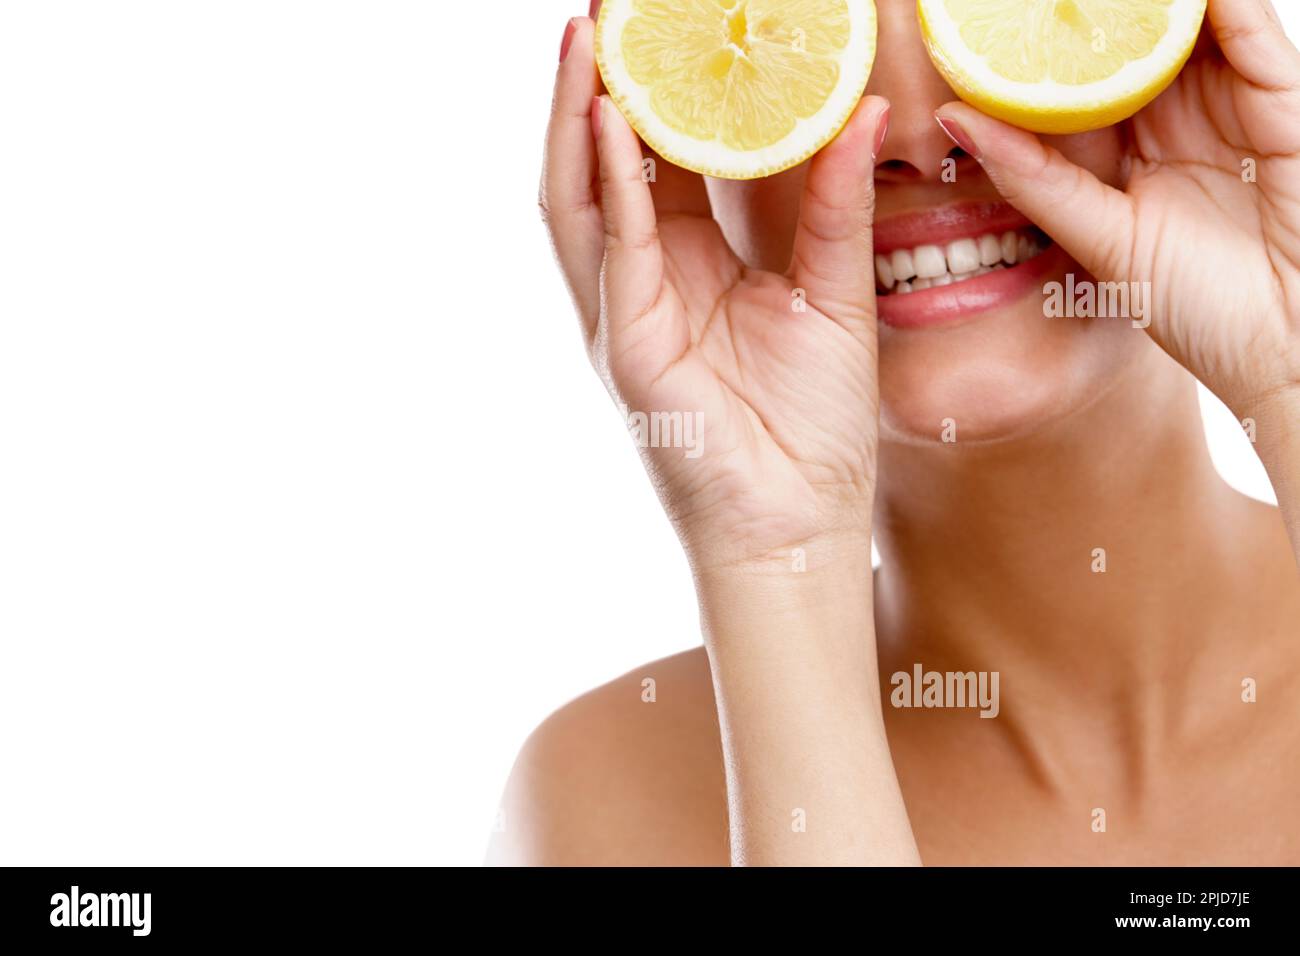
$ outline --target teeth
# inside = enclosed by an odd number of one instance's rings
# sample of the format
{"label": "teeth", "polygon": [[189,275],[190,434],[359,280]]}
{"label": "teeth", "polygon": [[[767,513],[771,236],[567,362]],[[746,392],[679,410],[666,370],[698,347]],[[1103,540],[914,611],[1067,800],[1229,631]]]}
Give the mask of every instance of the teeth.
{"label": "teeth", "polygon": [[875,257],[875,265],[878,282],[886,289],[892,289],[896,281],[893,269],[889,258],[879,255]]}
{"label": "teeth", "polygon": [[999,238],[991,234],[979,237],[978,246],[980,264],[984,267],[990,267],[1002,261],[1002,250]]}
{"label": "teeth", "polygon": [[917,248],[914,252],[914,258],[917,275],[923,278],[936,278],[948,272],[946,260],[943,251],[936,245],[924,245]]}
{"label": "teeth", "polygon": [[1013,265],[1017,263],[1018,235],[1013,232],[1007,232],[1001,236],[1000,245],[1003,260],[1007,263]]}
{"label": "teeth", "polygon": [[980,266],[981,262],[979,247],[975,239],[968,238],[955,241],[949,244],[946,249],[947,271],[955,275],[972,272]]}
{"label": "teeth", "polygon": [[992,234],[957,240],[944,247],[936,245],[923,245],[911,250],[901,249],[874,258],[878,287],[897,295],[944,286],[974,278],[1027,261],[1044,250],[1037,233],[1022,234],[1010,231],[1000,235]]}
{"label": "teeth", "polygon": [[900,249],[891,254],[890,261],[895,279],[901,281],[913,279],[917,274],[912,254],[909,250]]}

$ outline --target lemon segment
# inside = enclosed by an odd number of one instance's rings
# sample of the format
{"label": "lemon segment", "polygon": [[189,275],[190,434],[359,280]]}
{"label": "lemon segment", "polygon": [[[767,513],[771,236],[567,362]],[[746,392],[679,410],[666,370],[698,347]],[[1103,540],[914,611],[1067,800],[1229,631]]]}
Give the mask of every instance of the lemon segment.
{"label": "lemon segment", "polygon": [[732,179],[749,179],[770,175],[800,163],[831,141],[847,121],[864,92],[876,51],[876,16],[873,0],[604,0],[597,22],[595,52],[601,75],[613,101],[647,144],[668,161],[703,174]]}
{"label": "lemon segment", "polygon": [[932,61],[961,99],[990,115],[1034,132],[1064,134],[1098,129],[1127,119],[1156,97],[1174,80],[1192,51],[1200,31],[1208,0],[918,0],[919,20]]}

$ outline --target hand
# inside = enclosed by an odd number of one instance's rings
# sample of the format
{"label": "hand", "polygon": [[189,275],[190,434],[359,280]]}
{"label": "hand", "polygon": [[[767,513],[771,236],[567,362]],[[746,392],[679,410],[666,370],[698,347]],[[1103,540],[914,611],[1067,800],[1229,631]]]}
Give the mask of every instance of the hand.
{"label": "hand", "polygon": [[940,108],[939,118],[959,145],[975,154],[1002,195],[1050,235],[1098,281],[1150,283],[1150,336],[1241,416],[1271,404],[1285,408],[1300,389],[1300,58],[1267,0],[1209,0],[1209,24],[1218,48],[1206,37],[1173,85],[1129,122],[1129,179],[1123,192],[1106,185],[1031,134],[993,120],[958,102]]}
{"label": "hand", "polygon": [[887,103],[866,97],[837,139],[811,162],[790,269],[783,275],[748,270],[733,254],[713,219],[703,179],[654,156],[654,182],[646,182],[639,138],[601,91],[592,53],[593,23],[577,17],[557,81],[540,196],[543,214],[580,316],[591,357],[614,397],[632,413],[677,413],[701,424],[697,447],[646,447],[647,469],[697,571],[765,562],[796,546],[845,541],[868,552],[877,437],[876,327],[872,238],[874,154],[883,140]]}

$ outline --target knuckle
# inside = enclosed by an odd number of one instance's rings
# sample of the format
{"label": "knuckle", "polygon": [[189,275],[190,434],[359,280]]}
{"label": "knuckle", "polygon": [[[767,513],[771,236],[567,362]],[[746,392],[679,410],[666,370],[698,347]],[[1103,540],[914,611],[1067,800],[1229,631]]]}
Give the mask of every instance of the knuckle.
{"label": "knuckle", "polygon": [[538,213],[541,220],[549,229],[553,227],[553,221],[554,215],[545,188],[543,187],[538,190],[537,203]]}
{"label": "knuckle", "polygon": [[657,225],[652,226],[627,234],[607,217],[604,224],[605,244],[608,251],[616,253],[640,253],[655,249],[659,243],[659,234]]}

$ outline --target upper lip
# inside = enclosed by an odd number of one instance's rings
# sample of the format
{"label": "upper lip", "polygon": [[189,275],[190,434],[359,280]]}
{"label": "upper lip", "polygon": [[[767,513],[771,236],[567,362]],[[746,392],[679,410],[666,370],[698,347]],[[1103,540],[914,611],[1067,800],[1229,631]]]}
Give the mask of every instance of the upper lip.
{"label": "upper lip", "polygon": [[924,245],[941,245],[961,239],[1020,230],[1034,225],[1009,204],[999,201],[968,201],[919,211],[895,214],[876,222],[874,226],[874,249],[877,254],[886,255],[898,249],[910,249]]}

